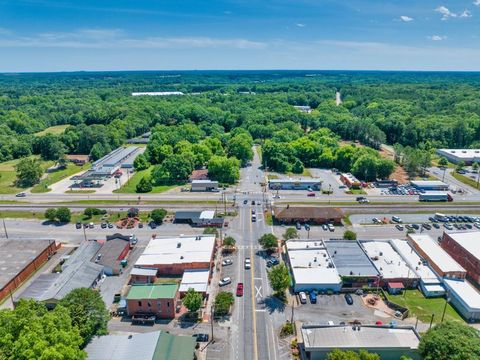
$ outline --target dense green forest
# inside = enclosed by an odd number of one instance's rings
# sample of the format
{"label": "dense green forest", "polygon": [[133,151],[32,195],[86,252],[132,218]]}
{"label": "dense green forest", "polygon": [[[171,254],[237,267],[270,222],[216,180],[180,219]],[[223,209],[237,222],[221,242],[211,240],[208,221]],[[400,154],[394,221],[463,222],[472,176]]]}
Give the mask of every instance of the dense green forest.
{"label": "dense green forest", "polygon": [[[302,162],[295,167],[335,164],[337,139],[356,140],[375,148],[383,143],[426,148],[449,147],[480,147],[480,73],[474,73],[291,71],[191,72],[130,72],[31,74],[0,74],[0,162],[39,153],[44,160],[56,160],[64,153],[91,154],[95,160],[129,139],[155,128],[152,140],[158,147],[168,144],[176,154],[193,153],[196,158],[190,158],[192,166],[205,165],[206,161],[199,153],[211,158],[210,152],[217,157],[235,157],[244,163],[252,155],[244,152],[244,144],[254,141],[266,144],[266,150],[277,143],[285,143],[292,152],[286,155],[294,165],[297,159]],[[138,91],[183,91],[186,96],[152,97],[133,97],[130,93]],[[62,134],[31,135],[38,132],[55,125],[70,125]],[[313,143],[319,155],[323,154],[323,160],[312,159],[301,149],[301,143],[309,146]],[[161,151],[149,145],[148,160],[155,165],[163,161]],[[315,110],[308,115],[299,111],[291,105],[309,105]],[[314,131],[330,129],[331,143]],[[336,90],[341,91],[343,103],[337,107],[334,100]],[[164,168],[158,179],[169,175]],[[163,131],[174,125],[176,131]],[[221,144],[213,144],[214,139],[218,139]],[[327,151],[317,149],[329,147]]]}

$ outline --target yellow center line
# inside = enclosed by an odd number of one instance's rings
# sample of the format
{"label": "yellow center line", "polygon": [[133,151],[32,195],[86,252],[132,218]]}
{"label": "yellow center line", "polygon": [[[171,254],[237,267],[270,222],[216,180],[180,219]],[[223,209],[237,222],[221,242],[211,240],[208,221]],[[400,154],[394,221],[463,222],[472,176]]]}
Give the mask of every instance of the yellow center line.
{"label": "yellow center line", "polygon": [[252,237],[253,231],[252,226],[251,215],[249,218],[250,238],[251,246],[250,248],[251,276],[252,302],[253,329],[253,334],[254,356],[254,360],[258,360],[257,338],[256,319],[256,312],[255,295],[254,272],[255,268],[254,267],[254,261],[253,242]]}

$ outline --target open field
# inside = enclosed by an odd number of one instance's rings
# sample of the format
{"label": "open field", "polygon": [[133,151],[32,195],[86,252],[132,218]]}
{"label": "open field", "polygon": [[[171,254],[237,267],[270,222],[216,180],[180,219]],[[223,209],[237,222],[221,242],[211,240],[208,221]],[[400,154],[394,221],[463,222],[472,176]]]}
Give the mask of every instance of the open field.
{"label": "open field", "polygon": [[[14,185],[16,178],[16,174],[15,167],[21,159],[15,159],[17,160],[12,160],[0,163],[0,194],[13,194],[25,190]],[[52,161],[41,161],[42,167],[44,170],[50,167],[55,163]]]}
{"label": "open field", "polygon": [[[135,194],[137,185],[143,177],[150,177],[151,173],[153,169],[153,165],[150,168],[137,172],[119,189],[112,192],[117,193],[128,193]],[[160,186],[154,186],[150,193],[160,193],[171,189],[176,187],[176,185],[162,185]]]}
{"label": "open field", "polygon": [[48,186],[82,171],[87,170],[91,166],[90,162],[82,166],[78,166],[70,162],[65,169],[57,170],[46,174],[46,177],[42,179],[40,183],[34,186],[31,190],[32,193],[36,193],[49,192],[50,190]]}
{"label": "open field", "polygon": [[68,126],[71,126],[69,125],[55,125],[57,126],[52,126],[45,129],[41,131],[34,134],[36,136],[42,136],[48,134],[52,134],[57,135],[63,133]]}
{"label": "open field", "polygon": [[[434,314],[433,322],[437,323],[441,322],[442,315],[446,300],[443,298],[434,298],[426,299],[419,290],[407,290],[404,298],[404,295],[389,295],[389,300],[409,309],[409,317],[418,317],[422,322],[429,323],[431,319],[432,314]],[[444,321],[452,320],[465,322],[463,319],[450,304],[448,304],[446,309]]]}

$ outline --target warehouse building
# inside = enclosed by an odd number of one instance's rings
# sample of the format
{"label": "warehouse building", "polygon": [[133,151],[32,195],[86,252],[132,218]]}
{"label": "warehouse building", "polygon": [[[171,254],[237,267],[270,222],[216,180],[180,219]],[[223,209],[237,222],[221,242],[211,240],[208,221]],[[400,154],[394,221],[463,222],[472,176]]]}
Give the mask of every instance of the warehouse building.
{"label": "warehouse building", "polygon": [[3,240],[0,244],[0,302],[12,294],[27,279],[55,254],[57,250],[57,246],[54,240],[11,240]]}
{"label": "warehouse building", "polygon": [[303,343],[300,348],[305,352],[305,358],[312,360],[323,360],[327,358],[327,354],[336,349],[347,351],[358,351],[363,349],[379,355],[382,360],[398,360],[404,355],[415,360],[420,360],[421,358],[418,352],[420,337],[416,330],[411,326],[398,326],[394,328],[387,326],[366,325],[350,326],[310,325],[304,324],[301,329]]}
{"label": "warehouse building", "polygon": [[435,180],[430,180],[422,181],[424,180],[419,180],[417,181],[412,181],[410,182],[412,186],[419,190],[428,191],[448,191],[449,185],[441,181]]}
{"label": "warehouse building", "polygon": [[215,235],[200,235],[196,236],[183,236],[175,238],[152,238],[142,254],[135,263],[135,267],[158,269],[158,276],[169,275],[183,275],[185,270],[200,269],[210,270],[212,266],[216,247],[216,240]]}
{"label": "warehouse building", "polygon": [[218,191],[218,181],[206,180],[192,180],[191,183],[191,191],[194,192],[214,192]]}
{"label": "warehouse building", "polygon": [[448,159],[451,162],[457,164],[460,162],[464,162],[466,165],[470,165],[474,162],[480,162],[480,149],[438,149],[437,154]]}
{"label": "warehouse building", "polygon": [[480,286],[480,231],[473,231],[475,232],[449,233],[444,232],[441,243],[441,247],[467,271],[467,276]]}
{"label": "warehouse building", "polygon": [[287,207],[275,207],[272,213],[274,221],[284,224],[306,223],[313,224],[323,224],[327,223],[340,224],[344,215],[343,211],[338,208],[324,207],[308,206],[304,207],[298,206],[291,206],[287,205]]}
{"label": "warehouse building", "polygon": [[152,331],[154,332],[140,333],[110,334],[93,338],[85,349],[89,360],[129,360],[133,359],[150,360],[194,360],[194,355],[196,342],[194,338],[190,336],[180,336],[174,335],[161,331]]}
{"label": "warehouse building", "polygon": [[426,260],[428,264],[436,273],[440,278],[461,279],[465,279],[466,275],[466,270],[457,262],[439,245],[437,241],[433,239],[428,235],[407,234],[407,237],[411,245],[422,258]]}
{"label": "warehouse building", "polygon": [[129,316],[154,316],[158,319],[172,319],[175,317],[177,302],[179,296],[178,289],[178,284],[169,284],[164,283],[160,284],[139,284],[132,285],[126,297],[127,305],[127,312]]}
{"label": "warehouse building", "polygon": [[342,281],[338,272],[322,240],[291,240],[286,243],[289,264],[293,280],[293,286],[294,292],[318,290],[316,291],[329,291],[340,292],[342,285]]}
{"label": "warehouse building", "polygon": [[274,190],[305,190],[316,191],[321,190],[321,186],[322,182],[318,180],[314,179],[270,179],[268,182],[269,189]]}
{"label": "warehouse building", "polygon": [[174,222],[177,223],[187,223],[195,227],[222,227],[224,223],[224,218],[217,217],[215,211],[211,210],[204,210],[206,211],[198,210],[194,210],[190,211],[178,211],[175,213]]}
{"label": "warehouse building", "polygon": [[450,302],[461,315],[469,322],[480,320],[480,294],[478,290],[467,281],[465,280],[444,279],[444,284],[447,291],[447,296]]}
{"label": "warehouse building", "polygon": [[133,162],[135,158],[145,150],[141,148],[133,146],[127,147],[120,147],[106,155],[92,164],[91,172],[93,172],[93,175],[100,176],[110,176],[120,169],[125,162],[125,167],[133,167]]}

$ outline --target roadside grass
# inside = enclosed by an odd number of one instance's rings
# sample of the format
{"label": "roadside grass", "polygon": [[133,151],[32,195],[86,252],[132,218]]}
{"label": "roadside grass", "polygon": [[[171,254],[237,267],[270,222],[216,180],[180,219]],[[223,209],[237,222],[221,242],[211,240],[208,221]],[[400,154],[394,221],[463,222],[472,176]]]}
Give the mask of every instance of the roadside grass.
{"label": "roadside grass", "polygon": [[477,181],[461,174],[456,173],[455,171],[451,173],[452,176],[459,181],[467,185],[476,189],[478,189],[477,185]]}
{"label": "roadside grass", "polygon": [[46,177],[41,180],[39,184],[35,185],[31,190],[32,193],[41,193],[48,192],[52,190],[47,187],[75,174],[88,169],[92,166],[90,163],[85,164],[82,166],[78,166],[70,162],[65,169],[57,170],[50,173],[46,173]]}
{"label": "roadside grass", "polygon": [[[112,192],[116,193],[120,193],[137,194],[136,189],[137,185],[143,177],[150,177],[154,166],[151,166],[150,168],[134,173],[126,183],[119,189]],[[177,187],[177,185],[162,185],[158,186],[154,186],[152,191],[148,193],[160,193]],[[137,193],[140,195],[142,193]]]}
{"label": "roadside grass", "polygon": [[351,220],[350,219],[350,215],[346,215],[343,219],[343,224],[346,226],[352,226]]}
{"label": "roadside grass", "polygon": [[296,177],[298,176],[311,177],[311,173],[309,169],[305,168],[304,167],[304,171],[300,174],[297,174],[292,172],[288,172],[285,174],[289,177]]}
{"label": "roadside grass", "polygon": [[349,189],[346,193],[354,195],[365,195],[368,194],[364,191],[366,190],[360,189]]}
{"label": "roadside grass", "polygon": [[34,134],[36,136],[42,136],[48,134],[52,134],[57,135],[63,133],[67,127],[71,126],[69,125],[55,125],[57,126],[52,126],[45,129],[41,131]]}
{"label": "roadside grass", "polygon": [[[425,298],[423,294],[418,290],[406,290],[405,299],[403,294],[399,295],[388,295],[389,300],[397,304],[405,307],[409,309],[409,317],[418,317],[419,320],[425,323],[429,323],[431,319],[432,314],[434,314],[433,322],[437,323],[441,322],[444,306],[445,308],[445,298]],[[457,321],[464,322],[464,320],[450,304],[448,304],[446,309],[444,321]]]}
{"label": "roadside grass", "polygon": [[64,192],[70,194],[92,194],[96,192],[96,190],[68,190]]}
{"label": "roadside grass", "polygon": [[278,175],[274,174],[269,174],[268,177],[268,179],[278,179],[279,177]]}
{"label": "roadside grass", "polygon": [[[14,194],[25,190],[27,188],[20,188],[15,185],[16,178],[16,174],[15,167],[21,159],[12,160],[0,163],[0,194]],[[41,167],[45,170],[53,165],[55,163],[52,161],[41,161]],[[38,156],[32,156],[38,159]]]}
{"label": "roadside grass", "polygon": [[[436,154],[432,156],[432,160],[431,162],[432,166],[434,166],[438,167],[438,161],[439,161],[441,157]],[[456,165],[447,160],[448,161],[447,168],[455,168],[456,166]]]}
{"label": "roadside grass", "polygon": [[265,215],[265,221],[267,225],[273,225],[273,218],[271,212],[267,212]]}
{"label": "roadside grass", "polygon": [[0,211],[0,218],[4,218],[4,219],[8,218],[15,219],[30,219],[45,220],[44,213],[44,211],[14,211],[9,210],[7,211]]}

